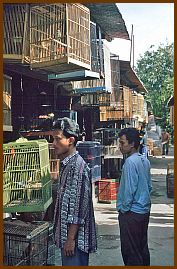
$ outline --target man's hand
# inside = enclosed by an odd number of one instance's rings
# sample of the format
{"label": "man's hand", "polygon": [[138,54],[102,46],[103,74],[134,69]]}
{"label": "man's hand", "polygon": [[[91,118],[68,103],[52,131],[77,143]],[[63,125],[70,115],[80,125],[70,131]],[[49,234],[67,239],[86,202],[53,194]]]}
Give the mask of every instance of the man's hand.
{"label": "man's hand", "polygon": [[75,240],[73,239],[68,238],[64,245],[64,255],[67,256],[74,256],[75,254]]}

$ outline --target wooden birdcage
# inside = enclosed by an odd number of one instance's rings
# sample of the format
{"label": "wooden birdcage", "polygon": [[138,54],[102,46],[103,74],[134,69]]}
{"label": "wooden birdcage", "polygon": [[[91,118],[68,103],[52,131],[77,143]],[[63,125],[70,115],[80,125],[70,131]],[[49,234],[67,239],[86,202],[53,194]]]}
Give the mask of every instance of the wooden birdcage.
{"label": "wooden birdcage", "polygon": [[120,110],[116,108],[114,108],[110,106],[106,107],[100,107],[100,121],[110,121],[119,120],[123,119],[124,115],[123,114],[123,110]]}
{"label": "wooden birdcage", "polygon": [[32,68],[40,68],[57,73],[56,72],[82,68],[90,69],[91,60],[90,49],[90,14],[89,9],[80,4],[65,4],[59,3],[57,4],[40,4],[32,6],[30,12],[30,63]]}
{"label": "wooden birdcage", "polygon": [[[119,91],[117,102],[112,103],[112,106],[104,107],[100,108],[100,121],[121,120],[124,119],[130,119],[133,117],[132,112],[132,105],[133,99],[132,92],[129,88],[124,86],[120,86]],[[114,103],[114,107],[113,105]]]}
{"label": "wooden birdcage", "polygon": [[133,117],[137,117],[138,111],[138,106],[137,97],[137,93],[135,92],[133,93],[132,94],[132,109]]}
{"label": "wooden birdcage", "polygon": [[112,85],[111,102],[111,106],[117,106],[115,105],[119,102],[120,96],[120,72],[119,57],[116,55],[111,55],[111,79]]}
{"label": "wooden birdcage", "polygon": [[144,99],[143,95],[139,94],[137,96],[137,106],[138,110],[137,110],[139,118],[144,119]]}
{"label": "wooden birdcage", "polygon": [[4,25],[4,29],[3,33],[4,33],[3,53],[3,57],[4,61],[8,61],[17,63],[18,62],[23,62],[24,54],[28,45],[28,52],[29,50],[28,31],[28,28],[29,5],[25,4],[4,4],[3,8],[4,12],[3,19]]}
{"label": "wooden birdcage", "polygon": [[12,62],[29,64],[32,69],[41,69],[52,72],[62,72],[74,69],[91,69],[90,40],[90,12],[88,8],[80,4],[61,3],[53,4],[41,4],[5,4],[4,7],[4,60]]}
{"label": "wooden birdcage", "polygon": [[81,96],[81,105],[84,106],[109,106],[110,104],[110,94],[108,93],[104,93],[104,92],[102,93],[96,93],[90,94],[92,93],[85,94]]}

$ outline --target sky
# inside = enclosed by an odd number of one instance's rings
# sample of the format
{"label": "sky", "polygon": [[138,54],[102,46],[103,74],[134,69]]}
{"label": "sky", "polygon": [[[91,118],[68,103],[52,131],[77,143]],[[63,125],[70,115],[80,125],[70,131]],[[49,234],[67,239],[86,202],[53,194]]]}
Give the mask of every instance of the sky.
{"label": "sky", "polygon": [[[149,49],[151,45],[155,45],[155,50],[161,44],[165,44],[174,42],[174,3],[117,3],[118,8],[125,22],[130,37],[131,39],[132,25],[133,23],[134,45],[134,62],[135,66],[138,58],[145,53]],[[109,42],[110,51],[119,55],[120,60],[130,61],[130,52],[131,42],[126,40],[120,39],[115,38],[112,42]]]}

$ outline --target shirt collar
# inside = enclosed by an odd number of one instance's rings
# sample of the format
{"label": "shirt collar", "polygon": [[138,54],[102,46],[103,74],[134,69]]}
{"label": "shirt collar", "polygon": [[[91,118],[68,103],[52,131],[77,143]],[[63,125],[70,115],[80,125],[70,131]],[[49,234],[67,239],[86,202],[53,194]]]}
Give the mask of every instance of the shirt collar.
{"label": "shirt collar", "polygon": [[78,152],[77,150],[76,152],[75,152],[72,154],[68,156],[61,161],[61,165],[66,166],[67,164],[70,160],[72,158],[79,153]]}

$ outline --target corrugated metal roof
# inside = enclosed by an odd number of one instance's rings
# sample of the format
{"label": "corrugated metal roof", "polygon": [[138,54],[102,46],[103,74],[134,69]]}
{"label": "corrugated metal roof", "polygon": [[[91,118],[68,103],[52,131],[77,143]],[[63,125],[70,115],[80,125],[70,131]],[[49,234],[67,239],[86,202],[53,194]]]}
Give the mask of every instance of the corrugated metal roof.
{"label": "corrugated metal roof", "polygon": [[120,79],[121,84],[127,86],[132,89],[138,92],[142,93],[146,93],[148,92],[147,90],[130,65],[130,62],[128,61],[124,61],[120,60]]}
{"label": "corrugated metal roof", "polygon": [[125,23],[119,10],[116,4],[114,3],[110,3],[96,4],[92,3],[87,4],[83,4],[90,9],[91,17],[91,19],[99,25],[107,40],[110,41],[114,38],[120,38],[128,40],[130,40],[128,32]]}

